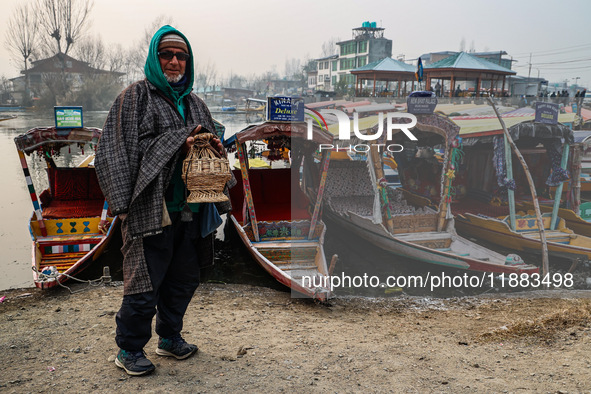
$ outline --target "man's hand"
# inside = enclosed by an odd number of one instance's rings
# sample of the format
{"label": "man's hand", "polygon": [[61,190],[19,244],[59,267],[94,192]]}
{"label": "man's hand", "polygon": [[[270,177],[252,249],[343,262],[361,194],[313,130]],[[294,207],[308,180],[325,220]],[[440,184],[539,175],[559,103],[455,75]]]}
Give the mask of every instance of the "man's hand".
{"label": "man's hand", "polygon": [[191,148],[194,144],[195,140],[194,136],[201,131],[202,127],[201,125],[198,125],[191,133],[189,137],[188,136],[182,148],[182,152],[186,154]]}
{"label": "man's hand", "polygon": [[226,156],[225,155],[225,152],[223,146],[220,139],[218,137],[214,137],[210,142],[210,143],[215,150],[219,152],[222,157]]}
{"label": "man's hand", "polygon": [[[199,133],[202,129],[202,125],[198,125],[191,133],[187,138],[182,148],[182,152],[186,154],[191,148],[195,142],[195,135]],[[210,142],[211,146],[218,152],[219,152],[221,156],[225,156],[225,152],[221,141],[218,137],[214,137]]]}

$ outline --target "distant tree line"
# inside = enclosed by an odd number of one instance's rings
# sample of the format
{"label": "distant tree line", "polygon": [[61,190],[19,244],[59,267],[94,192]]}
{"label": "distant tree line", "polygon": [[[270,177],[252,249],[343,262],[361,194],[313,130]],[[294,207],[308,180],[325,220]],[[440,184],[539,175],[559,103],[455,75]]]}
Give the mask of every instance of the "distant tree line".
{"label": "distant tree line", "polygon": [[[57,54],[66,54],[89,65],[93,69],[109,71],[114,73],[99,72],[85,76],[84,80],[75,89],[64,64],[60,72],[42,75],[42,90],[34,92],[37,106],[46,107],[57,105],[83,105],[87,110],[107,109],[124,86],[144,77],[143,70],[151,38],[157,29],[164,24],[173,24],[172,19],[163,15],[156,18],[145,29],[140,39],[128,48],[124,48],[120,43],[105,45],[101,37],[88,35],[91,22],[93,0],[25,0],[17,5],[12,12],[6,27],[4,44],[11,54],[11,62],[19,69],[24,71],[24,96],[22,105],[31,105],[31,83],[28,72],[33,61],[49,58]],[[262,94],[275,93],[268,91],[269,81],[283,78],[300,82],[303,89],[307,84],[306,72],[312,65],[312,60],[286,59],[284,71],[281,76],[273,65],[271,70],[246,76],[237,74],[221,77],[215,64],[210,61],[204,65],[196,58],[195,67],[195,89],[199,92],[218,90],[222,87],[251,89]],[[8,80],[2,75],[0,86],[0,99],[3,99],[9,89]],[[324,52],[335,43],[331,42],[323,47]]]}

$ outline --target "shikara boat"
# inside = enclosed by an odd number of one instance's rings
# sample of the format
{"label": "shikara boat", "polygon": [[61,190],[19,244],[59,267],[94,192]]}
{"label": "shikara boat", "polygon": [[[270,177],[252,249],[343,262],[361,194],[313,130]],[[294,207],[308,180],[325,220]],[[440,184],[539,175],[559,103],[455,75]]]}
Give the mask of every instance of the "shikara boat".
{"label": "shikara boat", "polygon": [[[295,297],[304,296],[323,301],[333,296],[327,279],[330,273],[325,258],[323,245],[326,228],[320,217],[320,203],[322,199],[322,191],[318,195],[317,203],[314,207],[300,188],[300,165],[303,160],[310,160],[317,148],[318,144],[332,142],[332,135],[314,126],[313,140],[306,139],[307,127],[304,122],[267,122],[251,126],[239,132],[226,141],[226,145],[235,145],[241,169],[234,171],[238,184],[230,190],[232,209],[230,219],[244,244],[254,259],[270,274],[282,284],[292,289],[292,293]],[[265,140],[270,153],[266,157],[276,163],[290,163],[289,168],[253,168],[249,163],[247,143]],[[290,160],[285,161],[283,153],[286,149],[291,152]],[[326,169],[330,156],[328,152],[324,157],[323,162]]]}
{"label": "shikara boat", "polygon": [[[77,275],[99,257],[107,245],[112,235],[116,219],[109,214],[107,204],[99,186],[93,164],[93,155],[89,156],[77,167],[58,167],[53,158],[63,148],[70,146],[79,146],[84,152],[84,147],[95,148],[102,131],[96,128],[59,129],[52,127],[46,128],[35,128],[15,138],[15,142],[34,208],[29,224],[30,233],[32,238],[32,257],[33,279],[36,286],[42,289],[54,287]],[[44,158],[47,165],[48,187],[37,196],[29,171],[25,155],[36,154]]]}
{"label": "shikara boat", "polygon": [[264,113],[266,109],[267,101],[265,100],[253,98],[247,98],[246,100],[245,107],[245,111],[247,112],[251,112]]}
{"label": "shikara boat", "polygon": [[[510,217],[485,217],[469,213],[458,214],[456,218],[457,227],[463,233],[479,239],[518,251],[540,254],[542,249],[536,217],[533,211],[516,213],[516,227],[514,231],[510,226]],[[551,214],[545,212],[542,216],[549,255],[572,261],[588,261],[591,257],[591,238],[576,234],[570,229],[565,227],[565,222],[562,218],[557,221],[556,226],[551,227]]]}
{"label": "shikara boat", "polygon": [[[327,222],[334,223],[392,255],[444,267],[468,271],[504,273],[537,273],[539,268],[525,263],[516,255],[504,256],[459,236],[455,231],[453,218],[449,215],[448,204],[455,157],[454,150],[458,148],[456,138],[459,128],[445,117],[434,115],[416,115],[418,123],[410,130],[419,140],[410,142],[402,132],[394,133],[392,141],[380,141],[383,151],[388,144],[404,145],[405,149],[394,156],[402,185],[395,190],[387,186],[384,170],[383,156],[374,145],[366,156],[357,152],[351,155],[351,160],[331,160],[327,178],[323,216]],[[426,158],[417,157],[418,148],[426,146],[438,146],[445,149],[443,164],[434,157]],[[374,122],[375,126],[365,132],[375,135],[379,125]],[[442,202],[435,206],[430,202],[437,199]],[[364,125],[372,124],[366,117]],[[315,173],[307,168],[306,174]]]}
{"label": "shikara boat", "polygon": [[0,115],[0,121],[4,121],[13,119],[17,118],[17,115]]}
{"label": "shikara boat", "polygon": [[[459,232],[510,249],[538,254],[542,253],[542,243],[525,174],[519,165],[515,165],[503,142],[503,135],[498,133],[485,136],[464,135],[464,141],[472,147],[466,150],[464,187],[467,191],[465,196],[456,201],[451,207],[456,217],[456,225]],[[551,125],[527,121],[512,126],[508,130],[525,158],[536,189],[541,190],[545,187],[557,186],[557,196],[562,195],[563,181],[567,179],[566,165],[570,146],[573,142],[572,130],[561,124]],[[560,197],[556,200],[545,200],[550,206],[540,204],[549,256],[574,261],[586,261],[591,258],[591,239],[570,227],[577,215],[559,209]]]}

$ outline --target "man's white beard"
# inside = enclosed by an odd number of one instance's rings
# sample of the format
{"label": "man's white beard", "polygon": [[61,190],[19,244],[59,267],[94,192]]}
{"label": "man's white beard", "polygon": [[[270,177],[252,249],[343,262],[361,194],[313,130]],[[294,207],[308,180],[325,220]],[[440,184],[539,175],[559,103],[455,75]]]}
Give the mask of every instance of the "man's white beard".
{"label": "man's white beard", "polygon": [[183,78],[184,74],[180,74],[175,77],[170,76],[164,72],[164,76],[168,83],[176,83],[180,81]]}

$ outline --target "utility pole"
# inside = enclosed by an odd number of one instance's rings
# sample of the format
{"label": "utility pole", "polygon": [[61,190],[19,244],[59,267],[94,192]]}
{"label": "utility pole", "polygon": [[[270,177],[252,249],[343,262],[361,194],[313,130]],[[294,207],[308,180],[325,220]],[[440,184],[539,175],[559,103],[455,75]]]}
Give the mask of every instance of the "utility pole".
{"label": "utility pole", "polygon": [[572,78],[575,79],[575,84],[577,87],[578,89],[578,79],[582,78],[580,77],[576,77]]}
{"label": "utility pole", "polygon": [[529,83],[530,74],[531,76],[531,72],[532,62],[531,64],[532,57],[532,53],[530,53],[529,66],[528,77],[528,81]]}

